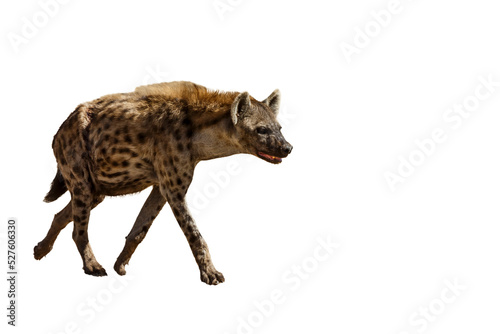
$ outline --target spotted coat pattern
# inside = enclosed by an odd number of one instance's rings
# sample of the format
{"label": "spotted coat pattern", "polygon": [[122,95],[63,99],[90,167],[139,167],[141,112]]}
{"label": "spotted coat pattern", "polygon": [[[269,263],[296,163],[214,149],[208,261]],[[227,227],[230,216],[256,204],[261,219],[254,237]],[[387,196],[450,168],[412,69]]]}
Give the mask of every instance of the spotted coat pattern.
{"label": "spotted coat pattern", "polygon": [[187,239],[200,270],[201,280],[209,285],[224,282],[224,277],[213,265],[207,244],[201,235],[187,207],[185,196],[193,177],[195,167],[200,161],[242,153],[252,154],[271,163],[278,163],[291,152],[292,147],[282,136],[276,117],[279,108],[280,94],[277,89],[265,101],[257,101],[247,93],[213,91],[189,82],[172,82],[139,87],[134,92],[108,95],[80,105],[64,122],[55,136],[52,145],[58,165],[58,170],[45,201],[52,202],[68,190],[72,196],[69,204],[55,216],[47,235],[34,249],[35,258],[40,259],[49,253],[60,231],[73,220],[74,226],[72,235],[82,259],[85,273],[96,276],[106,275],[105,269],[97,262],[90,245],[87,232],[91,210],[103,201],[104,197],[135,193],[152,186],[152,190],[126,239],[125,245],[114,266],[117,273],[124,276],[126,265],[139,244],[144,238],[154,220],[167,201],[179,225]]}

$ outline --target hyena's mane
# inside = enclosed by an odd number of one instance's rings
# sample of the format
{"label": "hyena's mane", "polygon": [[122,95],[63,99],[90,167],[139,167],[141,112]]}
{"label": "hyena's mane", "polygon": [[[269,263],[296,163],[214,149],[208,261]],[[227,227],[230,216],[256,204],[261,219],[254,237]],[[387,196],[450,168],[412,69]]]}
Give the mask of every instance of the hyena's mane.
{"label": "hyena's mane", "polygon": [[203,86],[195,84],[191,82],[183,81],[170,82],[160,83],[137,87],[134,93],[144,96],[155,96],[160,97],[166,100],[171,100],[175,99],[185,101],[188,105],[195,106],[203,106],[205,111],[220,112],[222,106],[226,106],[231,105],[235,98],[240,93],[236,92],[226,92],[218,90],[210,90]]}

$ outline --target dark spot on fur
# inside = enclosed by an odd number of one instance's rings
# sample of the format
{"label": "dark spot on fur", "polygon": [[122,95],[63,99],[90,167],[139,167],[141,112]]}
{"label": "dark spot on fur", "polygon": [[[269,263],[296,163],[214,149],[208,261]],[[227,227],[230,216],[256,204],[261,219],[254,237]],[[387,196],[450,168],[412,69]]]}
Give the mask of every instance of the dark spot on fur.
{"label": "dark spot on fur", "polygon": [[73,190],[73,194],[77,196],[83,195],[82,194],[82,188],[78,187],[75,187]]}
{"label": "dark spot on fur", "polygon": [[118,177],[120,176],[127,175],[130,173],[127,171],[124,171],[120,172],[112,173],[110,174],[102,172],[102,176],[110,178]]}
{"label": "dark spot on fur", "polygon": [[189,238],[189,243],[192,244],[196,243],[198,241],[198,237],[194,234],[192,234]]}
{"label": "dark spot on fur", "polygon": [[86,204],[82,201],[78,199],[76,199],[75,198],[74,203],[76,206],[81,208],[86,206]]}
{"label": "dark spot on fur", "polygon": [[80,236],[84,234],[85,231],[83,230],[79,230],[78,235],[80,235]]}
{"label": "dark spot on fur", "polygon": [[179,141],[180,139],[181,141],[181,134],[179,129],[176,129],[174,132],[174,136],[175,140]]}
{"label": "dark spot on fur", "polygon": [[142,97],[138,98],[138,101],[143,101],[149,104],[150,103],[152,102],[152,98],[151,100],[150,96],[144,95],[146,96],[140,96]]}
{"label": "dark spot on fur", "polygon": [[139,133],[137,136],[137,138],[140,143],[144,143],[146,139],[146,134],[142,133]]}
{"label": "dark spot on fur", "polygon": [[178,177],[176,180],[177,185],[181,185],[182,184],[182,180]]}
{"label": "dark spot on fur", "polygon": [[129,162],[125,160],[125,161],[122,162],[122,167],[128,167],[129,166]]}
{"label": "dark spot on fur", "polygon": [[180,151],[183,151],[184,149],[184,148],[183,144],[179,142],[177,145],[177,149]]}
{"label": "dark spot on fur", "polygon": [[182,195],[180,194],[182,193],[177,193],[177,195],[176,196],[179,201],[182,201],[183,199]]}
{"label": "dark spot on fur", "polygon": [[121,134],[121,133],[120,129],[116,129],[118,130],[115,130],[115,135],[117,136]]}
{"label": "dark spot on fur", "polygon": [[131,137],[127,134],[124,138],[125,142],[130,143],[128,144],[132,143],[132,141]]}
{"label": "dark spot on fur", "polygon": [[143,167],[143,165],[139,162],[138,161],[135,165],[135,167],[139,169]]}
{"label": "dark spot on fur", "polygon": [[[149,230],[149,226],[143,226],[142,228],[142,232],[147,232]],[[154,218],[155,217],[151,218],[154,219]]]}
{"label": "dark spot on fur", "polygon": [[111,100],[107,102],[102,106],[102,109],[105,109],[112,104],[116,102],[115,100]]}
{"label": "dark spot on fur", "polygon": [[173,208],[173,212],[176,217],[180,216],[179,215],[179,212],[177,208]]}
{"label": "dark spot on fur", "polygon": [[118,152],[123,154],[124,153],[129,153],[132,151],[128,148],[120,148],[118,151]]}
{"label": "dark spot on fur", "polygon": [[106,155],[107,151],[107,149],[105,148],[101,148],[101,153],[104,155]]}
{"label": "dark spot on fur", "polygon": [[192,126],[192,124],[191,120],[187,117],[185,117],[182,121],[182,125],[187,128]]}
{"label": "dark spot on fur", "polygon": [[80,166],[76,165],[74,165],[72,169],[75,174],[81,174],[82,172],[82,168]]}

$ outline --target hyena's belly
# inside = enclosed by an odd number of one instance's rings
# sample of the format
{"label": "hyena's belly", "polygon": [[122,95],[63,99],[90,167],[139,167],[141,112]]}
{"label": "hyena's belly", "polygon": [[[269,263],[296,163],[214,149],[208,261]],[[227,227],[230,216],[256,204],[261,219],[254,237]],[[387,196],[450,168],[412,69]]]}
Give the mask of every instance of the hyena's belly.
{"label": "hyena's belly", "polygon": [[141,191],[150,186],[158,183],[157,179],[149,172],[132,168],[128,169],[124,168],[115,168],[109,169],[109,167],[105,167],[105,169],[98,169],[95,174],[95,179],[101,194],[111,196],[115,196],[129,194]]}
{"label": "hyena's belly", "polygon": [[124,147],[118,147],[113,144],[108,147],[102,147],[95,150],[94,160],[96,165],[94,171],[95,180],[98,184],[99,190],[102,194],[114,196],[138,192],[158,182],[151,162],[147,159],[141,158],[137,152],[130,148]]}

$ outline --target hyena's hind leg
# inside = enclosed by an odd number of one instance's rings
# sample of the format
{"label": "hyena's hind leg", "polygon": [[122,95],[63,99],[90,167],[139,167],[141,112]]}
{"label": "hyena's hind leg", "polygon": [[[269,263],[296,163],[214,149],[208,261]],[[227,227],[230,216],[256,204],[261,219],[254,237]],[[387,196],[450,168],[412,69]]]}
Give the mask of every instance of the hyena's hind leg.
{"label": "hyena's hind leg", "polygon": [[55,215],[53,221],[49,230],[45,238],[36,245],[34,249],[34,255],[35,259],[39,260],[48,254],[52,249],[54,243],[61,230],[69,224],[72,220],[72,205],[70,201],[65,208]]}
{"label": "hyena's hind leg", "polygon": [[94,276],[106,276],[107,274],[105,270],[97,261],[94,255],[88,239],[88,227],[90,212],[92,208],[92,204],[100,198],[93,194],[92,191],[91,185],[86,183],[80,182],[80,184],[73,189],[69,189],[72,195],[72,210],[74,226],[72,236],[83,261],[83,268],[85,273]]}
{"label": "hyena's hind leg", "polygon": [[129,234],[126,238],[126,242],[124,248],[115,263],[114,268],[117,273],[121,275],[126,274],[125,267],[137,247],[145,237],[154,220],[165,204],[166,203],[166,199],[161,193],[158,186],[154,186],[152,191],[142,208]]}
{"label": "hyena's hind leg", "polygon": [[[73,220],[72,209],[72,205],[71,200],[65,208],[55,215],[53,221],[49,230],[45,238],[36,245],[34,249],[34,255],[35,259],[39,260],[48,254],[52,249],[53,245],[59,234],[61,230],[65,228]],[[104,200],[104,195],[96,198],[92,206],[94,208]]]}

